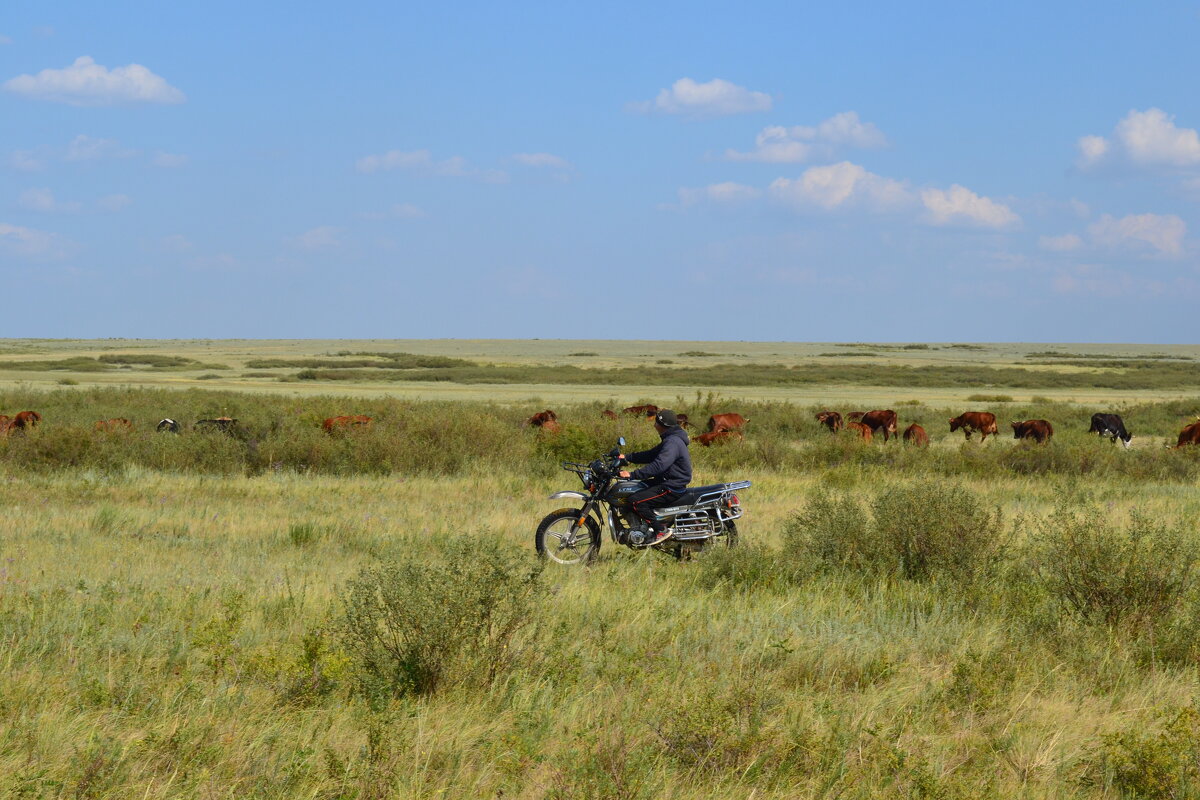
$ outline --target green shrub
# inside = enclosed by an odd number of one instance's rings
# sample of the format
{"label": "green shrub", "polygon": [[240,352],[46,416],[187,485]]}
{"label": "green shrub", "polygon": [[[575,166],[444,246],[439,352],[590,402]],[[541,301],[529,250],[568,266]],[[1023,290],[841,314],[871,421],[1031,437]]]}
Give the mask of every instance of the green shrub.
{"label": "green shrub", "polygon": [[1193,535],[1182,526],[1165,524],[1134,511],[1128,528],[1113,523],[1100,508],[1081,508],[1063,504],[1035,523],[1035,533],[1031,540],[1029,558],[1032,572],[1039,584],[1069,613],[1083,623],[1113,626],[1126,622],[1152,627],[1181,605],[1188,588],[1199,551]]}
{"label": "green shrub", "polygon": [[349,584],[343,623],[343,645],[358,670],[358,690],[371,697],[434,693],[442,685],[466,682],[489,685],[507,669],[516,655],[516,636],[531,620],[535,602],[542,592],[541,563],[524,552],[499,545],[493,537],[480,534],[450,538],[440,542],[436,554],[410,557],[362,570]]}
{"label": "green shrub", "polygon": [[807,507],[793,516],[785,528],[784,537],[786,553],[796,562],[811,558],[821,565],[858,571],[880,572],[889,569],[892,563],[886,543],[879,539],[877,529],[859,501],[850,494],[821,493],[812,497]]}
{"label": "green shrub", "polygon": [[748,545],[730,548],[718,544],[705,552],[698,562],[697,583],[704,588],[711,589],[720,587],[755,590],[780,588],[787,585],[795,575],[793,563],[775,551],[759,546]]}
{"label": "green shrub", "polygon": [[1105,735],[1094,759],[1089,764],[1084,783],[1098,783],[1095,773],[1100,772],[1123,795],[1145,798],[1167,799],[1196,797],[1200,790],[1200,712],[1194,706],[1158,712],[1161,723],[1157,730],[1146,730],[1144,724],[1130,730]]}

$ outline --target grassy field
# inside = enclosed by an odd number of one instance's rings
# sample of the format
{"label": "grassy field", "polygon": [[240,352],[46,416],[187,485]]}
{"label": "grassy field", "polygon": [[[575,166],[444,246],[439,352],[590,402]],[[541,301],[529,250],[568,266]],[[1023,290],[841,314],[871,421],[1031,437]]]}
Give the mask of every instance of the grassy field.
{"label": "grassy field", "polygon": [[[0,797],[1010,798],[1200,797],[1200,592],[1193,578],[1200,555],[1200,448],[1164,449],[1200,410],[1200,393],[1179,370],[1200,348],[1056,345],[927,346],[554,342],[7,342],[0,361],[46,362],[88,358],[116,369],[4,371],[0,412],[38,408],[44,425],[0,444]],[[654,440],[643,419],[602,420],[598,411],[643,399],[670,403],[696,417],[736,409],[751,416],[745,443],[694,452],[697,483],[749,478],[741,546],[683,562],[606,546],[589,570],[540,569],[531,556],[535,523],[560,503],[545,498],[574,480],[556,462],[590,456],[624,434],[638,447]],[[338,352],[385,352],[529,368],[678,361],[682,370],[742,357],[756,365],[1021,366],[1047,375],[1047,387],[736,386],[543,386],[282,380],[303,367],[256,368],[275,377],[199,379],[199,369],[240,374],[252,360],[359,359]],[[812,417],[823,406],[844,410],[886,404],[932,433],[929,451],[827,434]],[[1053,382],[1111,357],[1170,363],[1175,388],[1064,390]],[[1044,448],[1001,439],[966,443],[944,421],[965,407],[994,410],[1001,420],[1046,417],[1057,434]],[[163,415],[187,421],[227,413],[242,420],[239,436],[153,433]],[[1119,409],[1136,438],[1128,451],[1085,434],[1091,411]],[[370,413],[374,426],[334,438],[319,431],[320,419],[338,413]],[[523,418],[552,402],[565,426],[557,438],[521,426]],[[136,424],[127,435],[93,431],[93,421],[122,415]],[[129,354],[162,357],[129,365]]]}

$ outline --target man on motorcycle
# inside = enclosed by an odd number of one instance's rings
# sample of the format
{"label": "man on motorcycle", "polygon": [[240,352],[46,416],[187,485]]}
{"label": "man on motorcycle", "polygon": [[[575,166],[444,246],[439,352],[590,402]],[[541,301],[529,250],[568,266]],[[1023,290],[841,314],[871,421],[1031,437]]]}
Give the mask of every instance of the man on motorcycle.
{"label": "man on motorcycle", "polygon": [[670,538],[673,532],[654,519],[653,510],[674,505],[678,497],[686,488],[692,477],[692,466],[688,449],[689,437],[679,424],[677,416],[671,409],[661,409],[655,416],[655,429],[660,436],[660,443],[650,450],[620,456],[629,462],[646,466],[631,472],[621,471],[619,477],[645,481],[648,487],[631,496],[630,501],[634,512],[647,523],[653,535],[646,545],[658,544]]}

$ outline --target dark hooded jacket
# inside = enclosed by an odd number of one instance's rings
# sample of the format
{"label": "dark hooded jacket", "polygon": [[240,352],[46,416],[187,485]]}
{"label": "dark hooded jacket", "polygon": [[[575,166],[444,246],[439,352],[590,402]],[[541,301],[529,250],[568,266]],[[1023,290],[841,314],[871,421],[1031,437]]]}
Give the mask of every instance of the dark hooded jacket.
{"label": "dark hooded jacket", "polygon": [[686,432],[680,427],[672,427],[662,433],[660,443],[652,449],[627,455],[627,460],[635,464],[644,464],[643,468],[633,471],[630,476],[632,479],[645,481],[650,485],[660,485],[675,492],[681,492],[686,488],[692,477],[692,467],[688,446],[690,440]]}

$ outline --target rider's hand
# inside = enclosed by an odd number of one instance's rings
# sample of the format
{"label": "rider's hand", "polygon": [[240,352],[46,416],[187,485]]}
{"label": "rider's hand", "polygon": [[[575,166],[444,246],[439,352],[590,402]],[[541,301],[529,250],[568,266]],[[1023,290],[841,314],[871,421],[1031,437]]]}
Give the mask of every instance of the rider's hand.
{"label": "rider's hand", "polygon": [[619,478],[628,479],[630,475],[629,471],[625,470],[620,470],[618,473]]}

